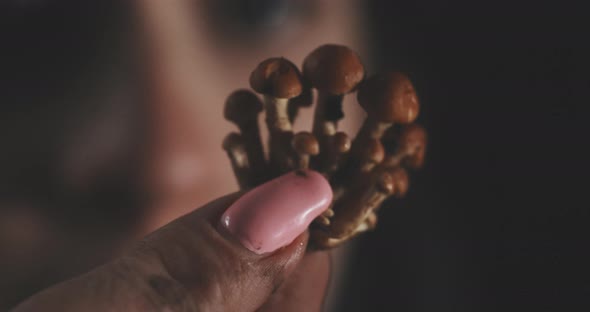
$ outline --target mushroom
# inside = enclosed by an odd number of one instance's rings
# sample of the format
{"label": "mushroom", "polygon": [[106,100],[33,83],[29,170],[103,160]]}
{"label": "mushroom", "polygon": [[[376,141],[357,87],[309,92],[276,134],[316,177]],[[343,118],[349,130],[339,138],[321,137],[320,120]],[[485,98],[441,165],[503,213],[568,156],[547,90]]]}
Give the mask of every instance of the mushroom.
{"label": "mushroom", "polygon": [[[405,74],[394,72],[376,75],[366,80],[364,69],[357,55],[347,47],[329,44],[312,51],[303,61],[303,75],[293,63],[283,58],[270,58],[260,63],[250,75],[250,87],[264,96],[262,103],[256,94],[245,90],[237,90],[229,96],[225,104],[224,117],[237,125],[241,133],[230,133],[225,139],[223,145],[230,159],[233,170],[242,189],[248,189],[268,179],[294,169],[296,173],[312,168],[321,172],[329,179],[333,195],[329,208],[316,218],[310,226],[310,248],[325,249],[335,247],[360,233],[375,228],[378,221],[377,209],[390,196],[402,196],[408,191],[409,181],[406,168],[417,168],[423,165],[427,139],[425,130],[420,126],[412,124],[417,117],[420,107],[413,85]],[[343,117],[342,104],[343,96],[358,89],[357,100],[368,115],[353,142],[346,133],[337,131],[338,123]],[[317,89],[317,98],[312,131],[293,134],[293,124],[300,108],[312,106],[314,98],[313,88]],[[269,161],[265,160],[257,119],[262,106],[266,113],[265,121],[269,131]]]}
{"label": "mushroom", "polygon": [[[317,155],[320,151],[319,145],[314,135],[308,132],[298,132],[294,137],[292,144],[298,158],[298,169],[308,169],[310,156]],[[330,223],[329,218],[335,215],[331,207],[324,211],[321,215],[317,217],[315,221],[327,227]]]}
{"label": "mushroom", "polygon": [[252,187],[252,176],[250,170],[249,160],[246,152],[244,139],[240,134],[233,132],[226,136],[221,147],[226,151],[231,163],[232,167],[240,188],[243,190]]}
{"label": "mushroom", "polygon": [[390,196],[395,190],[394,176],[388,171],[382,171],[369,177],[357,182],[357,187],[346,192],[334,205],[335,214],[330,220],[330,225],[312,229],[313,244],[315,248],[323,249],[335,247],[362,232],[371,229],[376,225],[377,217],[374,212],[384,200]]}
{"label": "mushroom", "polygon": [[394,184],[394,188],[395,192],[392,194],[397,197],[401,197],[405,196],[409,188],[409,178],[406,170],[400,167],[394,167],[387,170],[393,178]]}
{"label": "mushroom", "polygon": [[409,186],[409,179],[406,170],[400,167],[393,168],[389,168],[385,171],[387,176],[391,177],[393,184],[393,188],[390,194],[380,200],[375,202],[369,201],[365,204],[368,206],[364,208],[371,211],[367,216],[365,220],[357,229],[358,232],[366,231],[367,230],[371,230],[375,228],[378,220],[376,212],[381,206],[382,202],[392,195],[398,197],[403,197],[407,193]]}
{"label": "mushroom", "polygon": [[391,128],[387,131],[383,140],[387,146],[391,145],[395,147],[392,152],[388,152],[381,166],[386,167],[396,167],[402,165],[402,164],[414,169],[420,168],[424,163],[427,141],[427,136],[426,131],[422,126],[415,124],[412,124],[403,126],[400,131],[397,129]]}
{"label": "mushroom", "polygon": [[370,139],[366,145],[366,148],[362,152],[361,158],[362,162],[359,167],[361,173],[368,173],[377,165],[382,162],[385,156],[384,148],[380,140],[376,139]]}
{"label": "mushroom", "polygon": [[321,150],[327,152],[321,154],[317,165],[318,169],[323,170],[332,166],[329,161],[335,159],[328,153],[334,150],[327,147],[330,145],[330,138],[336,133],[338,121],[343,118],[342,104],[343,96],[348,93],[353,91],[364,78],[364,68],[357,54],[349,48],[341,45],[328,44],[319,47],[310,53],[305,59],[303,65],[303,75],[307,82],[318,90],[318,94],[317,105],[315,111],[312,132],[319,141]]}
{"label": "mushroom", "polygon": [[326,160],[327,165],[325,169],[326,174],[330,175],[336,171],[339,167],[344,155],[350,150],[351,142],[350,137],[346,133],[342,132],[337,132],[331,139],[331,143],[329,147],[330,151],[328,152],[327,161]]}
{"label": "mushroom", "polygon": [[228,120],[236,124],[240,131],[244,143],[245,149],[250,165],[250,171],[254,180],[253,183],[257,184],[262,183],[265,179],[265,169],[266,165],[265,161],[263,148],[260,136],[260,131],[258,123],[258,114],[263,110],[263,104],[255,94],[248,90],[238,90],[229,95],[225,103],[224,117]]}
{"label": "mushroom", "polygon": [[297,169],[303,170],[309,168],[309,163],[310,155],[317,155],[319,152],[319,145],[315,137],[311,133],[307,132],[298,132],[294,137],[292,143],[294,149],[298,159],[297,165]]}
{"label": "mushroom", "polygon": [[407,76],[398,72],[392,72],[386,74],[373,76],[362,83],[357,94],[358,102],[367,113],[367,117],[352,144],[351,151],[353,159],[350,160],[349,164],[355,172],[354,167],[367,161],[363,159],[354,159],[354,157],[367,157],[361,152],[365,149],[372,139],[380,140],[385,131],[395,123],[408,124],[414,121],[418,115],[419,109],[419,103],[413,86]]}
{"label": "mushroom", "polygon": [[264,95],[264,104],[266,112],[266,123],[269,130],[270,141],[269,145],[270,163],[273,170],[282,173],[292,169],[294,165],[292,162],[292,151],[290,143],[292,138],[292,126],[288,112],[288,104],[289,100],[298,96],[302,93],[302,78],[300,72],[294,64],[283,58],[271,58],[260,63],[250,76],[250,85],[255,91]]}

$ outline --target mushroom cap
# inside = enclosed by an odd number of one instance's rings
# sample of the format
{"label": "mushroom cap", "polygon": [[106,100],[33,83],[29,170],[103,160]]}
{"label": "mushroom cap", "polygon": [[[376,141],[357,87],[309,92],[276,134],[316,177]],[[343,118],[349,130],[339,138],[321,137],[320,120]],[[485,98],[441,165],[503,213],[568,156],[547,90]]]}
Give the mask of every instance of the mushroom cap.
{"label": "mushroom cap", "polygon": [[259,64],[250,76],[250,85],[256,92],[277,98],[283,98],[288,99],[296,97],[301,94],[303,87],[301,74],[297,67],[291,62],[284,58],[269,58]]}
{"label": "mushroom cap", "polygon": [[366,80],[360,85],[357,97],[359,103],[367,113],[369,117],[381,122],[391,123],[395,122],[404,124],[413,122],[419,114],[419,102],[414,88],[408,77],[404,74],[397,72],[391,72],[385,74],[375,75]]}
{"label": "mushroom cap", "polygon": [[393,193],[395,189],[395,183],[393,175],[389,172],[385,171],[386,172],[381,172],[377,178],[376,185],[378,191],[384,193],[388,195]]}
{"label": "mushroom cap", "polygon": [[222,144],[222,148],[227,151],[231,150],[235,148],[243,146],[244,143],[241,135],[235,132],[230,132],[224,139]]}
{"label": "mushroom cap", "polygon": [[361,153],[363,154],[364,158],[369,160],[374,163],[379,163],[384,160],[385,155],[385,151],[383,145],[380,140],[376,139],[370,139],[367,143],[366,147],[365,148]]}
{"label": "mushroom cap", "polygon": [[406,165],[412,168],[418,168],[422,166],[424,162],[427,142],[427,134],[425,129],[421,126],[417,124],[411,124],[404,127],[401,132],[398,139],[399,149],[408,155],[404,160]]}
{"label": "mushroom cap", "polygon": [[294,149],[298,154],[317,155],[319,152],[319,144],[317,140],[314,135],[308,132],[298,132],[294,137],[292,143]]}
{"label": "mushroom cap", "polygon": [[365,72],[359,57],[355,52],[346,46],[331,44],[327,44],[319,47],[310,53],[305,59],[303,65],[303,74],[306,80],[310,82],[317,89],[333,95],[342,95],[353,91],[359,83],[363,80]]}
{"label": "mushroom cap", "polygon": [[230,94],[226,100],[224,110],[224,117],[228,120],[233,122],[239,125],[248,122],[257,120],[257,116],[263,109],[263,105],[259,98],[252,92],[248,90],[242,89],[243,90],[238,90]]}
{"label": "mushroom cap", "polygon": [[405,195],[407,192],[409,188],[409,178],[406,170],[400,167],[396,167],[389,171],[389,172],[393,178],[394,188],[395,195],[400,197]]}
{"label": "mushroom cap", "polygon": [[351,146],[351,140],[349,136],[346,133],[342,132],[337,132],[333,137],[333,145],[335,149],[338,153],[345,153],[349,151]]}

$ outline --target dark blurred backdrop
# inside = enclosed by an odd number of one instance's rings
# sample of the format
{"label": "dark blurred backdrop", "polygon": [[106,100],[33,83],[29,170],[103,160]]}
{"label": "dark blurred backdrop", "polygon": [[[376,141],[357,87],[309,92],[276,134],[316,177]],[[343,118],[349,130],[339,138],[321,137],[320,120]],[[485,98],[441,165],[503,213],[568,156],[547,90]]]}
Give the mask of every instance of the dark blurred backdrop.
{"label": "dark blurred backdrop", "polygon": [[416,0],[412,1],[369,1],[369,7],[378,59],[387,67],[401,68],[409,72],[414,80],[424,108],[422,119],[430,134],[427,168],[416,174],[408,199],[381,210],[380,225],[376,232],[360,239],[360,251],[355,255],[353,280],[341,300],[340,311],[588,311],[590,307],[590,253],[588,249],[590,205],[586,199],[588,184],[588,95],[590,84],[588,77],[588,12],[581,1],[451,1]]}

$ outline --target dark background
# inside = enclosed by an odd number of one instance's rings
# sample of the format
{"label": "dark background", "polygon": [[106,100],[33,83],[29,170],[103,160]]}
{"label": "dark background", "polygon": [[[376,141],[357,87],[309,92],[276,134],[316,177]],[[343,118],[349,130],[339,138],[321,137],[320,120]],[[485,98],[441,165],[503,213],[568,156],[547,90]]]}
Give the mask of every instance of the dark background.
{"label": "dark background", "polygon": [[348,286],[339,306],[340,311],[588,311],[590,307],[589,206],[585,197],[588,184],[588,97],[589,85],[587,59],[590,55],[588,40],[588,11],[579,3],[559,1],[369,1],[369,8],[378,55],[385,67],[400,68],[410,73],[415,82],[424,109],[420,120],[429,129],[430,137],[427,166],[413,176],[414,183],[407,198],[381,209],[380,225],[375,233],[360,238],[359,251],[353,260],[352,283]]}

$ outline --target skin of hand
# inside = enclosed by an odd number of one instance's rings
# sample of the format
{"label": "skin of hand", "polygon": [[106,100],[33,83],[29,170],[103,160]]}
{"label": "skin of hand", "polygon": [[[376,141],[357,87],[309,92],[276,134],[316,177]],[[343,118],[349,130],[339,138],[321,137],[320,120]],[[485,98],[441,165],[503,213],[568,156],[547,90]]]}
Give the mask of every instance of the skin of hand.
{"label": "skin of hand", "polygon": [[305,230],[288,245],[270,253],[257,254],[247,249],[225,228],[220,224],[220,218],[224,211],[239,198],[240,194],[233,194],[218,199],[189,214],[178,219],[151,234],[123,255],[83,275],[56,285],[35,295],[15,308],[14,312],[39,311],[285,311],[321,311],[329,277],[329,257],[327,252],[305,253],[309,234]]}

